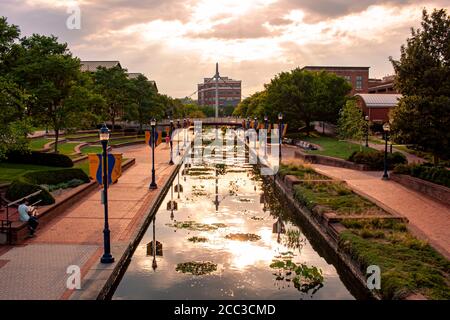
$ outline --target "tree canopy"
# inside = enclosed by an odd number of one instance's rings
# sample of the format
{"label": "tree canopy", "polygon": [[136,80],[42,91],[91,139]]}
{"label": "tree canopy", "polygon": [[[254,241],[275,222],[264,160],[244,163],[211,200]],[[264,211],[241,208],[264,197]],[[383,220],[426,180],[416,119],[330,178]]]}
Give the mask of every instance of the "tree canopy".
{"label": "tree canopy", "polygon": [[424,9],[422,17],[421,28],[411,30],[411,37],[407,39],[406,45],[402,45],[400,59],[398,60],[391,59],[396,75],[395,85],[404,96],[391,114],[394,139],[402,143],[415,144],[421,148],[434,154],[436,164],[439,157],[450,158],[450,133],[448,129],[450,125],[450,19],[445,9],[435,10],[430,14]]}

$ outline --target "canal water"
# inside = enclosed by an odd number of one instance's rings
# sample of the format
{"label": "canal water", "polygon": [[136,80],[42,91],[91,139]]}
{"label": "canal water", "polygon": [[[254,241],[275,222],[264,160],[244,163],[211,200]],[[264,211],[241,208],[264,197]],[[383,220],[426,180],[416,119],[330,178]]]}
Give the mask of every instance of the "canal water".
{"label": "canal water", "polygon": [[113,299],[341,299],[355,299],[343,283],[334,266],[326,261],[313,247],[295,218],[295,214],[284,207],[274,193],[270,182],[263,181],[257,166],[246,164],[240,158],[228,159],[226,164],[219,164],[211,157],[205,157],[200,165],[183,164],[154,218],[133,255],[129,265],[113,295]]}

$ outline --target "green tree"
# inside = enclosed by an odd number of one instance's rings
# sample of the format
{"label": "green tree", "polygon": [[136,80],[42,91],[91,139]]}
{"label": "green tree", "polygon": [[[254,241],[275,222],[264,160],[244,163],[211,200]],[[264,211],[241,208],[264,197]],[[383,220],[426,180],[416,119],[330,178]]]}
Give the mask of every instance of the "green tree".
{"label": "green tree", "polygon": [[366,129],[366,123],[363,117],[362,110],[358,106],[354,100],[348,100],[344,107],[340,111],[338,123],[338,133],[340,138],[345,139],[349,139],[356,140],[361,142],[365,135]]}
{"label": "green tree", "polygon": [[60,130],[69,127],[76,126],[79,122],[82,116],[83,106],[73,100],[80,96],[75,94],[77,88],[77,84],[81,74],[80,69],[80,63],[79,59],[73,57],[71,53],[68,49],[66,43],[59,43],[54,35],[49,37],[35,34],[30,37],[21,38],[21,47],[19,55],[13,66],[12,71],[15,81],[33,97],[27,105],[27,111],[33,118],[37,122],[48,125],[55,131],[55,151],[57,153]]}
{"label": "green tree", "polygon": [[445,9],[435,10],[430,14],[424,9],[422,17],[421,28],[411,30],[411,37],[407,39],[406,45],[402,45],[400,60],[391,59],[396,75],[395,85],[403,95],[403,97],[396,108],[391,112],[392,124],[392,133],[397,142],[415,144],[424,150],[432,152],[434,156],[434,161],[436,165],[440,158],[450,158],[450,152],[450,103],[450,19]]}
{"label": "green tree", "polygon": [[163,114],[162,104],[154,86],[151,84],[145,76],[140,75],[136,78],[130,80],[130,96],[132,103],[131,107],[127,111],[126,118],[129,120],[137,120],[139,124],[139,129],[141,132],[144,124],[149,124],[152,118],[160,118]]}
{"label": "green tree", "polygon": [[105,116],[112,122],[112,129],[114,131],[116,119],[121,116],[130,112],[126,109],[132,107],[133,100],[130,93],[131,85],[127,75],[127,70],[118,66],[111,68],[99,67],[93,76],[97,93],[101,94],[105,100],[106,108],[106,112]]}

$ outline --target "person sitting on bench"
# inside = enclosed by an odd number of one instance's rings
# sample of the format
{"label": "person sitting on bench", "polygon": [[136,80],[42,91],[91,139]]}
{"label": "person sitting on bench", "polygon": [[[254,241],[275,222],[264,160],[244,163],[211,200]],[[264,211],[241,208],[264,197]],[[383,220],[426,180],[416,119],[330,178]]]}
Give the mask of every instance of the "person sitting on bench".
{"label": "person sitting on bench", "polygon": [[38,223],[36,215],[36,211],[35,207],[31,206],[29,206],[29,204],[28,200],[24,200],[26,201],[20,205],[19,205],[18,209],[20,221],[29,223],[28,224],[28,228],[30,232],[29,237],[33,237],[36,229],[39,223]]}

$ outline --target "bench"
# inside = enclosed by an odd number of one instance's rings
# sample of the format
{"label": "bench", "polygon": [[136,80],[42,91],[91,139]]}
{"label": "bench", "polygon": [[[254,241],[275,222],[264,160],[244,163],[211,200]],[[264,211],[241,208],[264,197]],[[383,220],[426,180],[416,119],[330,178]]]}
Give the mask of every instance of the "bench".
{"label": "bench", "polygon": [[[10,210],[13,206],[17,206],[22,203],[22,202],[35,196],[41,193],[43,191],[41,190],[38,191],[16,200],[14,201],[10,201],[2,197],[1,201],[7,204],[5,206],[6,210],[6,214],[4,219],[0,219],[0,235],[3,234],[4,236],[4,241],[0,240],[0,244],[2,242],[9,244],[11,244],[11,233],[13,221],[10,218]],[[40,202],[40,200],[32,204],[34,206]]]}

